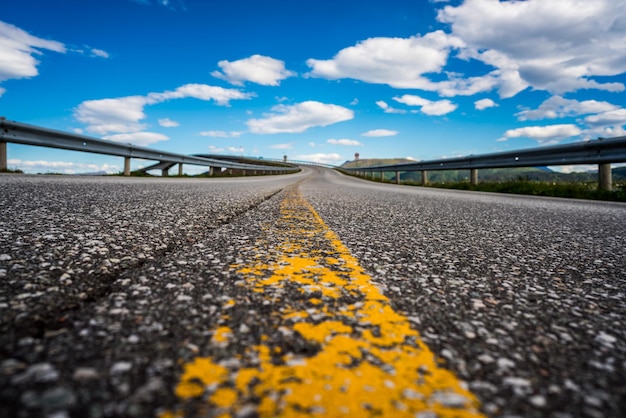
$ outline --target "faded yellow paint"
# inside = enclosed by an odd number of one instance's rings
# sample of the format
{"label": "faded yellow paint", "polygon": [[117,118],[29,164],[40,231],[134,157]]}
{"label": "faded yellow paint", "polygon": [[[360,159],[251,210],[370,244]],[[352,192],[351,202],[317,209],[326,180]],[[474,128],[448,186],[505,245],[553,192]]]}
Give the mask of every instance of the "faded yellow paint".
{"label": "faded yellow paint", "polygon": [[[429,412],[442,417],[480,417],[478,401],[451,372],[439,367],[435,356],[421,340],[417,331],[412,329],[407,318],[393,310],[387,297],[374,285],[355,259],[304,198],[293,188],[281,204],[281,217],[275,225],[269,225],[266,231],[281,243],[270,256],[261,250],[256,261],[236,268],[252,291],[265,295],[275,307],[280,320],[279,331],[294,335],[316,349],[303,353],[284,351],[264,335],[240,357],[256,359],[255,363],[228,369],[209,358],[198,358],[187,365],[175,392],[182,400],[204,396],[214,414],[232,416],[253,404],[260,417],[361,416],[414,416],[419,412]],[[227,344],[235,332],[223,326],[213,331],[212,344]],[[275,292],[286,287],[299,289],[300,297],[296,302],[285,295],[289,292]]]}

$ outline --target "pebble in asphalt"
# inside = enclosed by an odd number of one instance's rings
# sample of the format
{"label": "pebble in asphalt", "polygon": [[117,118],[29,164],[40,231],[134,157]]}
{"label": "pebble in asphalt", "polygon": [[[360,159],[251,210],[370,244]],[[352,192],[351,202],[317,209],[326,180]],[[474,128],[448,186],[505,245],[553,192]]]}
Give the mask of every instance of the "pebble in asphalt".
{"label": "pebble in asphalt", "polygon": [[[182,403],[175,393],[186,364],[203,357],[223,359],[222,368],[239,369],[237,356],[266,334],[284,343],[289,339],[269,319],[274,308],[244,285],[245,279],[235,266],[247,262],[258,249],[264,226],[280,216],[281,190],[303,176],[283,176],[263,181],[224,183],[196,180],[47,178],[27,176],[1,176],[0,197],[0,413],[4,416],[144,416],[177,408],[191,415],[208,410],[202,396]],[[304,195],[390,299],[395,311],[403,313],[446,366],[467,383],[488,416],[623,416],[625,409],[625,335],[626,208],[622,205],[427,190],[373,185],[324,171],[300,186]],[[254,402],[239,409],[240,416],[255,416]],[[227,345],[215,332],[221,327],[232,331]]]}

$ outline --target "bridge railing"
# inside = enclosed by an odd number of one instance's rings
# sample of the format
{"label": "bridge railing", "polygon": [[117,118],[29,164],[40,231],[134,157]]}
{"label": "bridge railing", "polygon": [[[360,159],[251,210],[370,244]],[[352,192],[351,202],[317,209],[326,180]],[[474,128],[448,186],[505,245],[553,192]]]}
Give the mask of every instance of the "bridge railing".
{"label": "bridge railing", "polygon": [[282,167],[254,164],[246,164],[224,160],[200,157],[180,154],[106,140],[44,128],[8,120],[0,116],[0,171],[7,169],[7,150],[6,143],[15,143],[34,146],[38,146],[124,157],[124,175],[130,175],[130,164],[131,158],[159,161],[154,167],[162,170],[163,175],[167,175],[169,168],[179,163],[179,174],[182,174],[182,168],[184,164],[204,166],[229,170],[240,173],[267,173],[278,174],[298,171],[296,167],[286,166]]}
{"label": "bridge railing", "polygon": [[364,176],[368,174],[372,176],[376,173],[396,172],[396,182],[399,182],[400,172],[407,172],[420,171],[422,175],[422,183],[426,184],[428,180],[427,171],[444,170],[470,170],[470,180],[473,185],[478,183],[478,169],[547,166],[597,164],[599,169],[599,188],[611,191],[612,184],[611,163],[619,163],[626,162],[626,136],[593,140],[589,141],[504,152],[479,155],[471,155],[463,157],[378,166],[341,168],[348,172]]}

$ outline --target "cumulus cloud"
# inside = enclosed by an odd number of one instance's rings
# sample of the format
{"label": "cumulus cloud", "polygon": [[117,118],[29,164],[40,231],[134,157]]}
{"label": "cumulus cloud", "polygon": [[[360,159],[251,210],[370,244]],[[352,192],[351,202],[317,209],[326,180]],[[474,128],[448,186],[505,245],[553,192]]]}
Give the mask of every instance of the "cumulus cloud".
{"label": "cumulus cloud", "polygon": [[383,137],[394,136],[398,134],[399,132],[394,130],[382,129],[374,129],[376,130],[372,130],[362,133],[361,136],[370,137]]}
{"label": "cumulus cloud", "polygon": [[440,22],[451,24],[452,36],[463,40],[460,58],[476,59],[496,68],[491,74],[497,81],[501,97],[511,97],[528,87],[558,93],[590,88],[621,92],[625,86],[621,83],[600,83],[592,78],[598,76],[612,76],[626,72],[626,25],[620,23],[626,20],[626,10],[622,2],[611,0],[550,0],[505,1],[491,0],[468,0],[457,6],[447,6],[440,10],[437,17]]}
{"label": "cumulus cloud", "polygon": [[581,129],[577,126],[573,124],[556,124],[558,125],[538,126],[531,126],[508,130],[505,133],[498,141],[505,141],[512,138],[529,138],[537,141],[541,145],[555,144],[567,138],[577,136],[582,133]]}
{"label": "cumulus cloud", "polygon": [[19,28],[13,25],[0,21],[0,82],[10,79],[28,78],[39,75],[37,67],[40,63],[34,56],[43,54],[41,50],[46,50],[61,53],[66,53],[66,48],[64,44],[60,42],[38,38]]}
{"label": "cumulus cloud", "polygon": [[[332,80],[350,78],[370,83],[385,84],[395,88],[408,88],[436,92],[443,97],[466,96],[497,89],[501,98],[512,97],[529,87],[557,94],[584,89],[598,89],[612,91],[624,91],[625,85],[619,82],[601,82],[596,77],[620,75],[626,71],[626,25],[620,23],[626,20],[626,9],[619,0],[550,0],[503,1],[495,0],[467,0],[458,5],[448,5],[439,10],[437,20],[450,26],[450,34],[440,30],[407,38],[370,38],[341,50],[330,60],[310,59],[306,61],[311,70],[308,75]],[[477,60],[492,68],[483,74],[469,76],[448,71],[447,67],[451,58],[468,61]]]}
{"label": "cumulus cloud", "polygon": [[278,86],[282,80],[297,74],[286,69],[284,61],[256,54],[248,58],[230,62],[226,60],[221,60],[218,64],[222,71],[215,71],[210,74],[213,76],[225,80],[232,84],[241,86],[246,82],[251,82],[262,85],[271,86]]}
{"label": "cumulus cloud", "polygon": [[159,125],[163,127],[175,127],[179,126],[179,123],[168,118],[163,118],[158,120]]}
{"label": "cumulus cloud", "polygon": [[115,165],[106,164],[99,165],[91,163],[82,163],[58,161],[28,160],[10,159],[7,162],[9,167],[13,167],[18,168],[28,173],[46,172],[50,172],[68,174],[94,172],[105,172],[111,174],[119,172],[120,168]]}
{"label": "cumulus cloud", "polygon": [[420,107],[420,111],[425,114],[433,116],[441,116],[453,112],[459,106],[446,99],[437,101],[433,101],[414,95],[406,94],[400,97],[394,97],[393,100],[411,106],[416,106]]}
{"label": "cumulus cloud", "polygon": [[515,114],[520,121],[530,120],[553,119],[605,112],[617,109],[619,107],[607,102],[592,100],[579,101],[572,99],[566,99],[558,95],[553,96],[546,100],[536,109],[525,109]]}
{"label": "cumulus cloud", "polygon": [[407,88],[432,89],[432,83],[423,75],[430,73],[439,73],[446,64],[450,50],[454,47],[458,48],[464,46],[462,41],[441,31],[437,31],[421,36],[415,36],[408,38],[387,38],[383,37],[371,38],[339,51],[331,60],[308,59],[306,63],[311,69],[309,76],[331,79],[351,78],[371,83],[386,84],[396,88]]}
{"label": "cumulus cloud", "polygon": [[626,109],[622,108],[608,111],[595,115],[587,116],[584,120],[585,123],[591,126],[621,126],[626,125]]}
{"label": "cumulus cloud", "polygon": [[482,110],[493,107],[497,107],[498,106],[493,100],[486,98],[485,99],[481,99],[474,102],[475,108],[478,110]]}
{"label": "cumulus cloud", "polygon": [[83,102],[74,110],[74,116],[78,121],[88,125],[87,131],[93,134],[99,134],[101,135],[114,132],[135,132],[140,131],[146,128],[145,124],[139,122],[145,118],[144,106],[150,102],[146,97],[140,96],[130,96],[122,98],[91,100]]}
{"label": "cumulus cloud", "polygon": [[186,84],[173,91],[167,91],[159,93],[149,93],[147,97],[149,104],[153,104],[163,102],[172,99],[195,98],[200,100],[209,101],[214,100],[218,105],[225,106],[229,106],[231,100],[246,100],[256,96],[252,93],[243,92],[237,89],[228,89],[217,86],[213,86],[204,84]]}
{"label": "cumulus cloud", "polygon": [[332,145],[353,146],[362,146],[364,145],[360,142],[356,140],[348,139],[328,139],[327,142],[328,143]]}
{"label": "cumulus cloud", "polygon": [[[250,93],[245,93],[235,89],[225,89],[220,87],[198,84],[186,84],[173,91],[150,93],[145,96],[131,96],[119,98],[111,98],[85,101],[74,109],[74,115],[75,119],[87,125],[86,131],[92,134],[104,135],[114,133],[121,133],[125,134],[138,132],[146,129],[147,125],[141,122],[145,118],[144,107],[175,99],[194,98],[207,101],[213,100],[219,105],[226,106],[233,100],[245,100],[254,96]],[[137,136],[136,138],[143,143],[144,139]]]}
{"label": "cumulus cloud", "polygon": [[403,109],[397,109],[390,106],[384,101],[377,101],[376,104],[379,107],[384,110],[385,113],[398,114],[403,114],[407,113],[407,111]]}
{"label": "cumulus cloud", "polygon": [[294,160],[297,160],[313,162],[325,164],[335,165],[339,162],[344,161],[344,158],[340,154],[334,153],[313,153],[315,154],[298,155],[294,157]]}
{"label": "cumulus cloud", "polygon": [[104,136],[103,139],[105,139],[117,142],[128,143],[142,146],[149,145],[154,143],[168,140],[169,138],[165,135],[159,133],[149,132],[133,132],[131,133],[124,133]]}
{"label": "cumulus cloud", "polygon": [[258,134],[293,133],[301,133],[312,127],[325,126],[348,120],[353,119],[354,115],[353,111],[344,107],[332,104],[328,104],[315,101],[306,101],[301,103],[293,105],[277,105],[272,108],[272,113],[266,114],[260,119],[251,119],[246,122],[251,132]]}

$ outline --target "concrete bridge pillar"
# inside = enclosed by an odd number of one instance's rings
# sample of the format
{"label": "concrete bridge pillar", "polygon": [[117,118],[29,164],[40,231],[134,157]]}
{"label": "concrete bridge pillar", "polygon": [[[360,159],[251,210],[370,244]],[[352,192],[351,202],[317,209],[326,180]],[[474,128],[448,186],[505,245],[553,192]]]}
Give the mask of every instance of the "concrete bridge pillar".
{"label": "concrete bridge pillar", "polygon": [[123,175],[126,176],[130,176],[130,172],[131,158],[129,157],[124,157],[124,170]]}
{"label": "concrete bridge pillar", "polygon": [[183,163],[179,163],[178,177],[179,176],[183,176]]}
{"label": "concrete bridge pillar", "polygon": [[5,171],[8,169],[7,148],[7,143],[5,142],[0,142],[0,171]]}
{"label": "concrete bridge pillar", "polygon": [[396,184],[400,184],[400,173],[401,172],[397,171],[395,172]]}
{"label": "concrete bridge pillar", "polygon": [[162,171],[162,176],[165,177],[169,176],[169,168],[163,168]]}
{"label": "concrete bridge pillar", "polygon": [[612,178],[611,163],[603,163],[598,165],[598,173],[599,189],[603,190],[612,191]]}
{"label": "concrete bridge pillar", "polygon": [[422,185],[427,185],[428,183],[428,172],[426,170],[422,170],[424,171],[421,171]]}
{"label": "concrete bridge pillar", "polygon": [[478,183],[478,169],[471,169],[470,172],[470,183],[473,185],[477,185]]}

